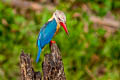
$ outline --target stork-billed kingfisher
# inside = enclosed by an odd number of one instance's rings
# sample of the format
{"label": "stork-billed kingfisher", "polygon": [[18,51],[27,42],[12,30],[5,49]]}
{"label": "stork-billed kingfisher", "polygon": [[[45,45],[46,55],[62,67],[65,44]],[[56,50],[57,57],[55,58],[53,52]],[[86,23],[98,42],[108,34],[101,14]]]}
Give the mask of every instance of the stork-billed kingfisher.
{"label": "stork-billed kingfisher", "polygon": [[53,15],[48,21],[40,30],[37,41],[38,51],[36,62],[40,61],[39,60],[42,48],[47,44],[50,43],[51,44],[56,42],[54,41],[52,41],[53,36],[56,35],[56,34],[59,30],[61,25],[63,27],[67,35],[68,33],[68,31],[66,25],[66,18],[65,14],[61,11],[60,10],[56,10],[53,14]]}

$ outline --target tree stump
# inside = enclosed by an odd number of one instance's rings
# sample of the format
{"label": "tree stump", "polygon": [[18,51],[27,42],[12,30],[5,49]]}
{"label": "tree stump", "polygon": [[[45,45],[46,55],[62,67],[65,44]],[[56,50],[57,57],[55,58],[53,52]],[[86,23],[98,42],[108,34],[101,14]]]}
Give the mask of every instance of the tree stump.
{"label": "tree stump", "polygon": [[56,45],[55,43],[51,45],[50,50],[51,48],[51,52],[50,54],[46,54],[44,58],[44,60],[42,64],[42,68],[43,76],[40,75],[42,74],[38,71],[39,72],[35,72],[33,66],[32,68],[31,58],[30,60],[30,55],[26,54],[22,51],[21,55],[20,56],[20,60],[21,76],[21,80],[66,80],[65,73],[64,74],[64,69],[61,55],[60,54],[59,47],[58,49],[57,43]]}

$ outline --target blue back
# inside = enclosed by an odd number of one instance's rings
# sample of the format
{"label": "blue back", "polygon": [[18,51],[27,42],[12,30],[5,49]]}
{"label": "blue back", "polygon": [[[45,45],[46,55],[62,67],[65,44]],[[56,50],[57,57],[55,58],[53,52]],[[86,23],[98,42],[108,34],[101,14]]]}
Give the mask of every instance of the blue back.
{"label": "blue back", "polygon": [[57,23],[55,19],[51,20],[53,21],[50,21],[43,26],[40,31],[37,41],[37,45],[42,48],[47,44],[50,42],[54,35],[56,31],[57,25]]}

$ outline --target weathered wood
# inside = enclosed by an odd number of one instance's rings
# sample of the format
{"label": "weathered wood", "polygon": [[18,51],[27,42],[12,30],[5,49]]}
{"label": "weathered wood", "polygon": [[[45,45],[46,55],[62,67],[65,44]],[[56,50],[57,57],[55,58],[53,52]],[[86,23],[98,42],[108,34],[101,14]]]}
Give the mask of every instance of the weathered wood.
{"label": "weathered wood", "polygon": [[21,55],[20,56],[20,61],[21,75],[21,80],[41,80],[41,73],[39,72],[34,72],[34,70],[31,63],[30,56],[31,55],[26,54],[22,51]]}
{"label": "weathered wood", "polygon": [[46,54],[45,57],[43,64],[43,69],[42,67],[43,71],[43,74],[44,80],[66,80],[65,76],[64,69],[62,61],[62,56],[61,58],[59,49],[56,44],[52,44],[51,47],[51,53],[50,54]]}
{"label": "weathered wood", "polygon": [[30,60],[30,55],[26,54],[22,51],[22,52],[20,56],[20,60],[21,76],[21,80],[43,80],[41,79],[46,80],[66,80],[65,73],[64,74],[64,69],[62,61],[62,56],[61,58],[59,49],[56,44],[52,44],[50,48],[51,49],[51,53],[50,54],[46,54],[44,58],[44,60],[42,64],[42,67],[43,75],[42,77],[40,72],[35,72],[32,66],[31,59]]}

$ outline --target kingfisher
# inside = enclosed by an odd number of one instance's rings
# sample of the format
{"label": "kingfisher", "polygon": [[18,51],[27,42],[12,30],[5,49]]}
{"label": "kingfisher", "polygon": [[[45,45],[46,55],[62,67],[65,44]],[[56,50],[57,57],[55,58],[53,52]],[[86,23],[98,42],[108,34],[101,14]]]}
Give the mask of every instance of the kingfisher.
{"label": "kingfisher", "polygon": [[37,56],[36,63],[39,61],[40,55],[42,50],[46,44],[50,43],[50,45],[53,43],[55,43],[55,41],[52,41],[52,39],[58,32],[61,26],[63,27],[67,35],[69,34],[66,26],[66,18],[65,14],[61,11],[60,10],[56,10],[53,14],[51,18],[49,19],[47,23],[43,25],[43,26],[40,30],[37,40],[38,52]]}

